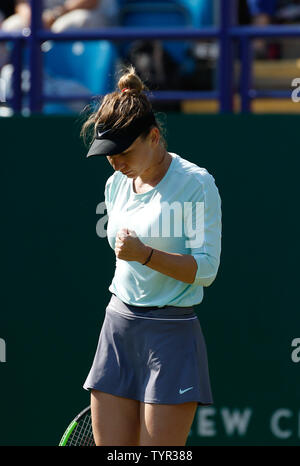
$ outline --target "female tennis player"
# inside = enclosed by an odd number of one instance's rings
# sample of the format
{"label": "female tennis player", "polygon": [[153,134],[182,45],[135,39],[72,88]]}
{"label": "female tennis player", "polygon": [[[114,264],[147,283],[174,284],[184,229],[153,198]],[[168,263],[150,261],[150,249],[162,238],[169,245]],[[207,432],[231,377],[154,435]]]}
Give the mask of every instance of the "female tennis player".
{"label": "female tennis player", "polygon": [[82,128],[82,136],[92,127],[94,137],[87,156],[105,156],[115,171],[107,180],[105,188],[105,201],[108,215],[107,238],[116,255],[115,273],[110,286],[111,298],[107,306],[93,363],[84,385],[85,389],[90,390],[93,433],[96,445],[185,446],[198,405],[209,405],[213,403],[210,382],[205,340],[193,306],[202,302],[204,289],[214,281],[219,266],[221,246],[221,200],[213,177],[206,170],[174,153],[168,152],[160,128],[144,90],[144,85],[131,66],[118,81],[119,90],[105,96],[98,110],[89,116]]}

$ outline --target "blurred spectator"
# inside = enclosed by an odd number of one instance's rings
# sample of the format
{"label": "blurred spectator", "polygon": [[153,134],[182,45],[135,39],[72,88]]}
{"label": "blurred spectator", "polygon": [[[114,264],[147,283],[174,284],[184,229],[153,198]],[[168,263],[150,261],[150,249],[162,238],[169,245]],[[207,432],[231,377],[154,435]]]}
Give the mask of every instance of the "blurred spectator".
{"label": "blurred spectator", "polygon": [[[296,22],[300,20],[300,0],[247,0],[247,4],[248,6],[252,24],[256,26],[266,26],[272,24]],[[255,39],[254,46],[255,54],[257,58],[269,58],[273,59],[280,58],[281,54],[281,45],[284,41],[272,41],[260,39]]]}
{"label": "blurred spectator", "polygon": [[248,5],[250,13],[253,19],[254,24],[259,25],[263,25],[270,24],[276,22],[290,22],[299,21],[300,17],[300,0],[247,0]]}
{"label": "blurred spectator", "polygon": [[[276,9],[280,0],[247,0],[250,14],[252,21],[253,25],[258,26],[266,26],[271,24],[275,22]],[[253,41],[255,56],[260,59],[267,59],[265,58],[275,59],[280,57],[280,47],[278,42],[271,41],[259,38],[258,38]]]}
{"label": "blurred spectator", "polygon": [[276,13],[276,18],[277,22],[283,23],[299,22],[300,18],[300,0],[289,1],[287,0],[278,0],[278,7]]}
{"label": "blurred spectator", "polygon": [[262,25],[270,24],[275,15],[276,9],[279,0],[247,0],[250,13],[253,19],[253,23],[257,25]]}
{"label": "blurred spectator", "polygon": [[[42,12],[42,23],[44,28],[50,30],[55,33],[60,33],[68,30],[101,28],[117,24],[118,12],[118,0],[41,0],[43,5]],[[4,31],[10,32],[15,31],[21,31],[25,28],[30,27],[31,15],[31,8],[29,0],[16,0],[13,14],[4,19],[0,27]],[[59,90],[61,95],[66,92],[77,94],[84,94],[90,91],[74,79],[58,79],[56,76],[52,77],[45,73],[44,78],[44,88],[46,93]],[[8,95],[12,85],[12,75],[13,69],[9,61],[10,47],[0,43],[0,77],[6,84]],[[27,78],[25,80],[25,70],[23,70],[22,77],[22,88],[24,92],[28,91]],[[81,103],[75,102],[74,107],[78,108]],[[68,105],[73,108],[72,104]]]}
{"label": "blurred spectator", "polygon": [[[274,21],[278,0],[247,0],[249,11],[251,18],[251,22],[256,26],[266,26],[270,24]],[[254,50],[256,58],[262,59],[271,58],[278,58],[279,54],[279,47],[277,43],[271,43],[264,39],[258,38],[253,41]]]}
{"label": "blurred spectator", "polygon": [[[43,0],[43,5],[42,20],[44,28],[49,29],[53,32],[58,33],[72,29],[87,29],[108,26],[116,23],[118,14],[118,9],[117,0]],[[0,27],[4,31],[10,32],[13,31],[20,31],[30,26],[31,9],[29,0],[16,0],[13,2],[8,2],[6,8],[6,13],[13,11],[13,14],[4,19]],[[0,46],[0,68],[8,61],[8,53],[3,42]]]}
{"label": "blurred spectator", "polygon": [[[116,0],[43,0],[43,7],[42,18],[43,26],[47,29],[51,29],[52,32],[59,33],[66,30],[75,29],[87,29],[107,26],[115,23],[118,11]],[[30,19],[31,15],[30,2],[27,0],[16,0],[15,13],[2,22],[2,30],[9,31],[21,30],[30,25]]]}
{"label": "blurred spectator", "polygon": [[[2,19],[3,20],[14,13],[15,9],[16,0],[5,0],[5,2],[2,2],[1,6],[0,7],[0,16]],[[0,22],[1,24],[1,19]]]}
{"label": "blurred spectator", "polygon": [[[3,22],[4,22],[6,18],[13,14],[15,10],[16,0],[7,0],[1,4],[0,9],[0,29],[2,29]],[[4,42],[0,42],[0,69],[5,62],[5,58],[7,54],[6,51],[5,43]]]}

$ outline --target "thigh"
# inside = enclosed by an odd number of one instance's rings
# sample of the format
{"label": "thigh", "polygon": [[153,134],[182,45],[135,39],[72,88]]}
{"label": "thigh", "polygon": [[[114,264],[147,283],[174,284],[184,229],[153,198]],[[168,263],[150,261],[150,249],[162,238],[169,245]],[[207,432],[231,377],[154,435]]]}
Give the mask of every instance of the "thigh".
{"label": "thigh", "polygon": [[115,446],[138,445],[139,439],[139,406],[140,402],[136,400],[116,396],[96,390],[91,390],[91,402],[92,424],[96,446]]}
{"label": "thigh", "polygon": [[141,426],[140,433],[140,445],[159,446],[185,446],[187,439],[197,408],[197,402],[189,402],[174,405],[164,404],[158,404],[140,403],[140,422]]}

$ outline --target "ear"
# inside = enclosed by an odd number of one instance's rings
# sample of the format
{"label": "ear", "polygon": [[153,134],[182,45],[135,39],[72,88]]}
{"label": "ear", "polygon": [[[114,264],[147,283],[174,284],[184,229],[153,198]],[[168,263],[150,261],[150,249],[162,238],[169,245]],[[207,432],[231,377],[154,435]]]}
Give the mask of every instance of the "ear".
{"label": "ear", "polygon": [[159,143],[160,139],[160,132],[158,128],[157,127],[153,127],[150,133],[150,141],[155,145],[157,145]]}

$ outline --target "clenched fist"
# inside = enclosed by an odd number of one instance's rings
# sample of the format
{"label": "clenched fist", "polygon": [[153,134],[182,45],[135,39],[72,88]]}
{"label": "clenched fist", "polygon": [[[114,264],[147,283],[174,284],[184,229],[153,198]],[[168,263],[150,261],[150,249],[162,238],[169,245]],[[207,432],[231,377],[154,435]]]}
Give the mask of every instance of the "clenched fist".
{"label": "clenched fist", "polygon": [[140,241],[135,232],[126,228],[121,228],[123,229],[119,230],[116,236],[115,249],[116,258],[128,261],[136,261],[141,263],[145,262],[151,250],[151,248]]}

